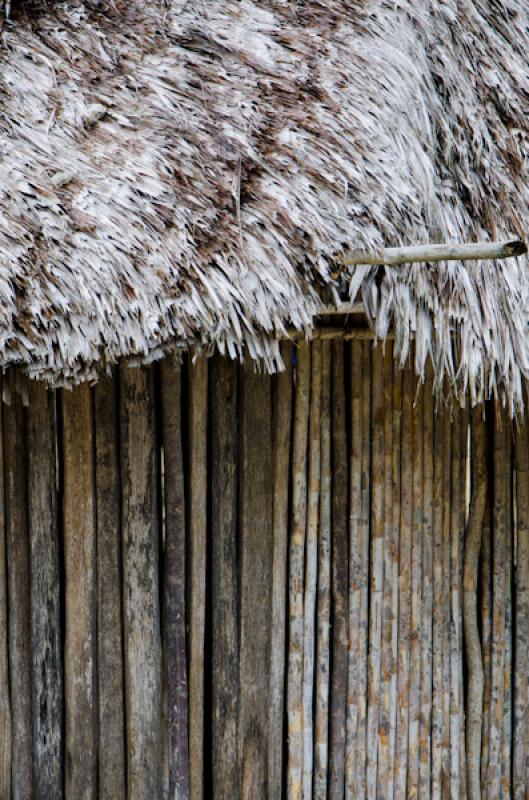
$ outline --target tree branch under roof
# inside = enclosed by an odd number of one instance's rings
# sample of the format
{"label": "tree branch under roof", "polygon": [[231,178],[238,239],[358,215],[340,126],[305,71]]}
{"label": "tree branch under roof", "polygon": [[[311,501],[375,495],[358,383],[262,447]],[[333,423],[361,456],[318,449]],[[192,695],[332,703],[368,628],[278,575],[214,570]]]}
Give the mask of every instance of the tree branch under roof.
{"label": "tree branch under roof", "polygon": [[502,242],[490,242],[455,244],[433,244],[404,247],[386,248],[377,253],[355,251],[341,260],[342,266],[367,265],[379,265],[396,266],[413,263],[448,261],[489,260],[502,259],[522,255],[527,252],[527,246],[523,240],[511,240]]}

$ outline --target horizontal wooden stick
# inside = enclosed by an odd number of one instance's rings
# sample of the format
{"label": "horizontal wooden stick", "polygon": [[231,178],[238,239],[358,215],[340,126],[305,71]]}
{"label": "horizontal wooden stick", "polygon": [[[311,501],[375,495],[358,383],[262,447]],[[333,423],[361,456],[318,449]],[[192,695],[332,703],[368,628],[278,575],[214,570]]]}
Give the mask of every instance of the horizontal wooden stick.
{"label": "horizontal wooden stick", "polygon": [[413,263],[448,261],[459,261],[493,259],[503,259],[521,255],[527,253],[527,246],[523,240],[511,240],[502,242],[490,242],[455,244],[433,244],[404,247],[386,248],[376,252],[355,251],[341,259],[341,265],[345,266],[364,265],[384,265],[395,266]]}
{"label": "horizontal wooden stick", "polygon": [[[335,326],[337,327],[318,327],[313,329],[310,336],[310,340],[332,340],[336,339],[349,340],[373,340],[377,338],[375,333],[370,328],[348,328]],[[304,340],[306,336],[305,332],[291,329],[282,337],[292,340]],[[394,333],[390,332],[383,338],[388,339],[394,339]]]}

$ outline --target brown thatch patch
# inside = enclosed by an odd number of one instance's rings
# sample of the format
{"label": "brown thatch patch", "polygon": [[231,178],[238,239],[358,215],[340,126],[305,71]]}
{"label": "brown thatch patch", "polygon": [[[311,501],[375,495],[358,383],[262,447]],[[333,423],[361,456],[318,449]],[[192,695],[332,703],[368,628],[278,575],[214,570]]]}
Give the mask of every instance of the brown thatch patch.
{"label": "brown thatch patch", "polygon": [[[92,5],[58,2],[46,13],[20,14],[4,29],[0,59],[0,299],[0,358],[4,364],[24,363],[32,374],[57,382],[94,376],[98,363],[111,363],[122,356],[156,357],[167,346],[215,342],[235,356],[245,349],[274,366],[278,339],[287,326],[310,329],[322,287],[331,286],[334,257],[345,247],[373,247],[438,240],[464,241],[522,235],[529,209],[527,182],[529,3],[511,0],[499,4],[465,0],[456,3],[401,0],[397,3],[304,2],[214,0],[207,3],[132,1]],[[350,291],[363,299],[369,317],[381,336],[394,326],[397,352],[404,359],[410,334],[417,334],[417,369],[430,351],[439,373],[478,393],[500,386],[516,404],[521,398],[521,375],[529,373],[527,260],[500,264],[355,270]]]}

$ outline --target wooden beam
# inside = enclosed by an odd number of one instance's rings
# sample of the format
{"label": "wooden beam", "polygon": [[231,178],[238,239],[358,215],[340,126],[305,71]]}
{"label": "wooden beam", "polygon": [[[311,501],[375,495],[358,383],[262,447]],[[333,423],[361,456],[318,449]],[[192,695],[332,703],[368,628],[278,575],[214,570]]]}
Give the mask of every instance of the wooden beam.
{"label": "wooden beam", "polygon": [[370,265],[377,265],[396,266],[414,263],[427,263],[443,261],[491,260],[504,259],[522,255],[527,252],[527,246],[523,240],[510,240],[501,242],[455,243],[432,244],[403,247],[384,248],[377,252],[355,251],[341,259],[341,266]]}
{"label": "wooden beam", "polygon": [[12,726],[9,681],[9,665],[8,642],[9,637],[8,616],[7,548],[6,543],[6,523],[5,488],[4,484],[5,474],[4,454],[2,444],[4,420],[4,413],[3,406],[0,402],[0,500],[1,504],[0,523],[0,797],[10,798],[11,784],[12,737]]}

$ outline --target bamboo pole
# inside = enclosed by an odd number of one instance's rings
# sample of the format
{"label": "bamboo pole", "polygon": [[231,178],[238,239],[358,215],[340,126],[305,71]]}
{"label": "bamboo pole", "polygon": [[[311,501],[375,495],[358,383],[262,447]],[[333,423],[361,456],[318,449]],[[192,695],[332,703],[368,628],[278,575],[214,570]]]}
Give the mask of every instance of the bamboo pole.
{"label": "bamboo pole", "polygon": [[321,343],[315,342],[312,346],[309,435],[308,472],[308,497],[304,603],[303,664],[303,797],[312,797],[313,767],[313,719],[314,685],[315,628],[318,546],[318,517],[320,494],[321,466],[320,456],[321,416]]}
{"label": "bamboo pole", "polygon": [[34,792],[36,797],[51,797],[59,799],[63,797],[63,675],[61,629],[61,582],[59,558],[59,533],[57,499],[56,452],[56,421],[55,392],[47,391],[44,385],[31,382],[29,386],[29,405],[27,413],[28,473],[28,515],[30,546],[32,669],[33,673],[33,762]]}
{"label": "bamboo pole", "polygon": [[[8,643],[9,637],[8,614],[8,585],[6,532],[7,522],[5,475],[4,448],[0,445],[0,501],[1,505],[0,520],[0,797],[10,800],[11,796],[12,731],[12,726],[9,682],[9,664]],[[4,406],[0,402],[0,444],[4,439]]]}
{"label": "bamboo pole", "polygon": [[512,575],[512,559],[513,553],[512,540],[513,530],[512,501],[513,497],[512,486],[513,469],[512,452],[512,433],[511,422],[506,412],[502,410],[503,421],[505,436],[505,471],[504,475],[505,487],[505,638],[503,710],[502,752],[501,763],[501,797],[505,800],[511,800],[512,758],[512,661],[512,593],[511,589]]}
{"label": "bamboo pole", "polygon": [[423,417],[423,390],[421,386],[416,393],[412,414],[412,500],[413,505],[412,520],[411,585],[411,619],[409,668],[410,672],[409,695],[409,727],[407,793],[409,798],[416,798],[418,794],[419,778],[419,740],[421,685],[421,643],[422,585],[422,527],[423,505],[423,468],[422,439]]}
{"label": "bamboo pole", "polygon": [[361,617],[361,601],[363,572],[362,567],[362,469],[362,346],[360,342],[353,342],[351,348],[351,441],[350,464],[350,503],[349,526],[350,545],[349,560],[350,565],[349,588],[349,641],[348,664],[348,694],[346,728],[345,773],[345,800],[352,800],[355,796],[356,771],[362,768],[363,762],[357,763],[357,746],[359,719],[360,684],[360,670],[364,667],[359,650],[359,643],[364,634]]}
{"label": "bamboo pole", "polygon": [[126,793],[125,754],[125,726],[123,702],[124,694],[123,655],[123,618],[122,597],[119,449],[116,376],[100,379],[94,390],[95,444],[96,462],[97,576],[98,694],[98,709],[99,761],[98,788],[101,796],[111,798],[123,798]]}
{"label": "bamboo pole", "polygon": [[286,369],[274,377],[273,392],[272,452],[273,466],[273,538],[271,654],[269,731],[268,736],[268,799],[281,798],[283,771],[283,734],[285,665],[286,625],[287,610],[286,601],[288,547],[288,523],[290,460],[292,425],[292,346],[282,342],[281,353]]}
{"label": "bamboo pole", "polygon": [[492,624],[492,554],[490,502],[489,497],[492,487],[490,487],[487,496],[483,525],[481,552],[480,577],[481,587],[481,631],[483,674],[483,706],[481,772],[481,790],[483,798],[487,797],[488,777],[491,687]]}
{"label": "bamboo pole", "polygon": [[501,785],[501,745],[503,725],[505,649],[505,570],[506,548],[506,526],[505,503],[506,499],[505,474],[505,432],[501,424],[501,416],[496,408],[494,433],[493,540],[493,608],[492,631],[491,686],[491,702],[489,759],[488,770],[488,798],[496,800],[500,797]]}
{"label": "bamboo pole", "polygon": [[450,729],[450,796],[461,797],[461,782],[465,783],[460,764],[461,748],[461,691],[462,675],[460,671],[460,656],[462,641],[461,576],[460,566],[461,516],[461,418],[460,409],[456,406],[453,410],[451,430],[451,477],[450,560]]}
{"label": "bamboo pole", "polygon": [[400,459],[401,449],[402,391],[403,378],[401,369],[395,369],[393,379],[393,407],[392,412],[393,420],[392,443],[392,504],[391,513],[392,535],[392,573],[391,577],[392,589],[391,595],[392,619],[391,646],[392,660],[390,706],[390,722],[389,745],[390,779],[388,795],[388,800],[392,800],[395,786],[394,779],[397,735],[398,666],[399,646],[399,566],[401,507],[401,463]]}
{"label": "bamboo pole", "polygon": [[444,590],[443,577],[443,442],[442,417],[440,412],[437,412],[434,424],[434,439],[433,506],[433,604],[432,661],[432,737],[431,790],[432,800],[441,800],[441,785],[443,738],[443,636],[443,594]]}
{"label": "bamboo pole", "polygon": [[484,680],[480,640],[478,627],[477,592],[480,552],[482,544],[482,532],[486,509],[487,482],[486,445],[486,432],[482,409],[478,407],[472,411],[471,428],[472,488],[470,511],[465,541],[463,588],[464,642],[468,676],[468,690],[466,719],[467,792],[469,800],[479,800],[481,796],[480,773],[481,744],[483,713],[483,688]]}
{"label": "bamboo pole", "polygon": [[211,378],[211,573],[212,631],[212,787],[214,800],[237,800],[240,796],[240,766],[238,742],[239,688],[238,584],[237,569],[237,433],[237,365],[226,358],[217,355],[212,359]]}
{"label": "bamboo pole", "polygon": [[97,756],[96,653],[96,548],[93,423],[91,389],[86,385],[62,393],[63,422],[64,494],[63,504],[64,546],[66,591],[65,596],[65,674],[66,796],[89,800],[97,796]]}
{"label": "bamboo pole", "polygon": [[370,613],[368,677],[367,757],[367,796],[369,800],[375,800],[377,794],[378,746],[378,731],[380,712],[381,658],[383,576],[384,566],[384,509],[385,505],[384,446],[384,359],[382,347],[378,346],[373,351],[373,390],[372,403],[373,423],[372,446],[372,489],[373,493],[371,509],[371,563],[370,586]]}
{"label": "bamboo pole", "polygon": [[362,347],[361,434],[362,438],[361,443],[362,468],[361,483],[360,549],[359,570],[358,580],[361,587],[360,602],[360,636],[356,646],[358,651],[359,669],[358,693],[359,695],[357,733],[356,762],[357,766],[354,785],[353,798],[365,798],[366,766],[367,717],[367,677],[369,618],[369,582],[370,524],[371,480],[371,427],[372,347],[371,342],[363,342]]}
{"label": "bamboo pole", "polygon": [[442,498],[443,510],[442,556],[443,563],[442,626],[442,679],[443,683],[442,696],[443,711],[441,779],[442,794],[449,795],[450,789],[450,652],[451,612],[450,596],[451,576],[451,503],[452,485],[451,462],[451,413],[449,408],[445,406],[442,413],[443,459],[443,494]]}
{"label": "bamboo pole", "polygon": [[[328,780],[329,687],[330,671],[330,614],[331,592],[331,480],[331,351],[329,343],[324,343],[322,347],[322,388],[321,411],[321,488],[320,493],[318,559],[316,679],[315,740],[314,781],[313,796],[314,800],[326,800]],[[282,796],[279,792],[268,800]]]}
{"label": "bamboo pole", "polygon": [[341,263],[345,265],[382,265],[395,266],[414,263],[426,263],[442,261],[454,261],[502,259],[518,256],[527,252],[527,247],[524,241],[516,240],[493,242],[428,244],[405,247],[384,248],[379,252],[355,252],[344,257]]}
{"label": "bamboo pole", "polygon": [[206,591],[207,533],[208,512],[207,507],[208,472],[207,457],[208,417],[208,358],[202,354],[194,361],[189,357],[189,410],[188,433],[189,467],[188,495],[189,523],[189,596],[188,607],[189,629],[189,742],[190,800],[204,800],[204,746],[205,730],[204,726]]}
{"label": "bamboo pole", "polygon": [[186,633],[186,539],[184,473],[182,446],[182,378],[180,364],[174,356],[165,358],[161,364],[161,386],[162,432],[164,455],[164,509],[165,531],[163,570],[163,643],[167,674],[168,713],[169,796],[175,800],[187,800],[189,793],[188,691]]}
{"label": "bamboo pole", "polygon": [[241,799],[266,798],[267,788],[269,690],[270,682],[271,640],[273,535],[271,510],[273,503],[272,466],[272,422],[271,379],[267,373],[258,374],[251,363],[242,369],[239,492],[240,608],[240,692],[239,745],[241,764]]}
{"label": "bamboo pole", "polygon": [[433,536],[433,483],[434,479],[433,446],[434,415],[433,400],[433,369],[430,360],[427,365],[424,389],[422,438],[423,460],[422,531],[423,535],[422,562],[422,613],[421,636],[422,643],[421,654],[421,701],[419,741],[419,795],[422,800],[429,800],[431,792],[431,729],[432,707],[432,626],[433,600],[433,561],[434,557]]}
{"label": "bamboo pole", "polygon": [[528,691],[527,666],[529,659],[529,426],[526,417],[515,432],[516,518],[516,540],[515,603],[515,643],[514,698],[513,742],[513,800],[525,800],[527,789],[526,777],[527,743],[527,725],[529,696]]}
{"label": "bamboo pole", "polygon": [[348,660],[348,524],[347,516],[348,504],[348,471],[346,429],[344,346],[342,342],[334,342],[332,350],[332,572],[332,617],[333,647],[330,720],[330,771],[329,800],[342,800],[345,789],[345,738]]}
{"label": "bamboo pole", "polygon": [[124,630],[128,800],[148,800],[161,796],[162,782],[162,684],[159,567],[159,525],[157,512],[158,486],[153,374],[152,368],[124,366],[120,372],[121,406],[120,433],[122,482],[121,486]]}
{"label": "bamboo pole", "polygon": [[303,648],[303,606],[304,558],[307,518],[307,486],[306,465],[308,434],[311,353],[308,345],[304,343],[298,347],[296,355],[296,381],[292,471],[292,516],[289,555],[289,629],[287,695],[288,741],[287,784],[287,800],[301,800],[303,788],[303,715],[302,692]]}
{"label": "bamboo pole", "polygon": [[411,569],[413,498],[412,493],[413,395],[413,371],[411,366],[407,365],[403,373],[400,463],[400,533],[399,556],[399,639],[398,652],[396,749],[394,771],[394,795],[397,800],[402,800],[407,797],[409,698],[410,675],[409,670],[411,619]]}
{"label": "bamboo pole", "polygon": [[[464,642],[464,616],[463,609],[464,579],[463,574],[464,568],[465,541],[467,522],[467,505],[470,501],[469,470],[470,466],[469,451],[469,437],[470,431],[469,420],[469,400],[465,398],[460,411],[460,478],[461,484],[459,510],[459,565],[458,563],[460,586],[459,598],[460,616],[461,620],[458,659],[458,667],[460,676],[459,689],[459,703],[461,718],[459,747],[460,751],[460,768],[461,772],[460,785],[461,800],[467,800],[467,775],[465,707],[466,703],[466,684]],[[479,573],[479,561],[477,569]]]}
{"label": "bamboo pole", "polygon": [[378,796],[388,798],[393,789],[393,755],[390,751],[390,736],[392,720],[392,713],[394,660],[393,643],[394,621],[398,612],[397,608],[393,603],[395,554],[399,544],[394,535],[393,520],[393,479],[392,470],[393,448],[393,350],[391,343],[386,343],[384,357],[384,555],[384,577],[382,603],[381,670],[381,699],[378,729],[378,756],[379,764],[377,780],[378,788]]}

